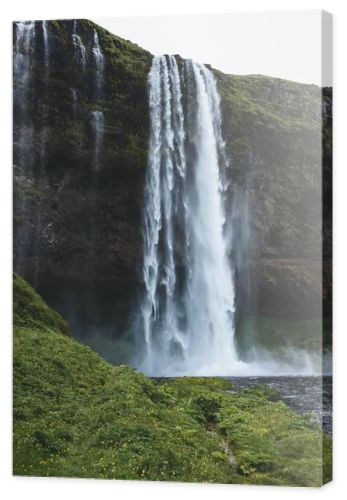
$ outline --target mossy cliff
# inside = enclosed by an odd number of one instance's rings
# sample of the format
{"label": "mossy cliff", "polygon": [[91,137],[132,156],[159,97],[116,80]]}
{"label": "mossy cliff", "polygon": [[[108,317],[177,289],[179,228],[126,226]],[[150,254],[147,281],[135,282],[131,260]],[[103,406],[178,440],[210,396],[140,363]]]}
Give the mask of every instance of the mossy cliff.
{"label": "mossy cliff", "polygon": [[[13,421],[13,470],[15,475],[80,477],[259,484],[318,486],[330,479],[331,471],[331,441],[308,416],[298,416],[283,403],[271,389],[261,386],[235,393],[230,383],[220,379],[194,378],[160,381],[154,381],[125,366],[115,367],[107,363],[88,347],[80,344],[67,335],[67,324],[56,312],[52,311],[24,280],[15,275],[14,284]],[[324,453],[325,465],[322,477],[322,457]]]}
{"label": "mossy cliff", "polygon": [[[35,23],[35,43],[31,50],[30,85],[26,91],[25,108],[20,100],[14,100],[14,268],[44,294],[45,298],[80,323],[84,317],[86,325],[91,321],[112,323],[110,316],[126,317],[128,310],[122,315],[118,307],[127,306],[138,282],[138,267],[141,251],[141,215],[143,176],[146,169],[148,121],[146,81],[152,58],[149,53],[132,44],[120,39],[88,21],[77,22],[78,33],[85,46],[87,62],[84,69],[77,59],[72,39],[73,21],[47,22],[49,40],[49,65],[45,66],[42,22]],[[100,46],[104,56],[104,69],[100,96],[95,96],[95,85],[97,74],[92,55],[93,29],[97,30]],[[93,111],[104,112],[103,139],[97,172],[94,165],[95,141],[92,118]],[[19,94],[23,82],[14,80],[15,96]],[[23,127],[25,131],[24,151],[20,144]],[[75,311],[66,311],[69,303],[75,303]]]}
{"label": "mossy cliff", "polygon": [[[331,157],[332,95],[330,87],[323,90],[314,85],[307,85],[258,75],[243,77],[226,75],[214,70],[217,79],[222,103],[224,132],[231,164],[231,174],[237,201],[240,205],[235,217],[242,217],[242,211],[248,211],[249,235],[247,253],[253,292],[257,289],[255,308],[262,314],[291,317],[296,319],[307,318],[321,313],[321,259],[325,259],[325,273],[331,273],[331,192]],[[326,313],[331,309],[331,290],[325,287]],[[325,250],[323,254],[322,230],[326,241]],[[325,207],[322,213],[322,200]],[[327,286],[329,279],[323,281]]]}
{"label": "mossy cliff", "polygon": [[[147,77],[152,58],[151,54],[130,42],[121,39],[89,21],[80,19],[75,26],[87,52],[84,70],[78,60],[72,38],[74,21],[53,21],[45,23],[49,41],[48,54],[45,49],[43,23],[35,22],[35,40],[30,52],[30,82],[14,79],[14,268],[40,291],[47,301],[68,318],[73,334],[86,335],[89,329],[117,335],[126,331],[128,320],[141,285],[143,184],[146,169],[148,136],[148,110]],[[249,235],[247,246],[235,256],[238,309],[242,314],[306,320],[321,315],[321,231],[320,212],[322,139],[325,145],[323,161],[323,196],[329,203],[331,186],[331,89],[323,90],[324,133],[322,138],[322,91],[317,87],[260,76],[232,76],[214,70],[220,94],[233,194],[228,209],[234,218],[236,237],[246,241],[242,231],[246,226],[244,218],[248,213]],[[324,248],[325,268],[324,282],[325,314],[331,313],[330,277],[331,273],[331,212],[327,203],[324,213],[326,244]],[[93,59],[94,29],[97,33],[104,60],[102,86],[97,96],[94,85],[98,77]],[[103,112],[103,137],[95,169],[95,131],[92,118],[95,112]],[[16,97],[25,84],[25,103]]]}

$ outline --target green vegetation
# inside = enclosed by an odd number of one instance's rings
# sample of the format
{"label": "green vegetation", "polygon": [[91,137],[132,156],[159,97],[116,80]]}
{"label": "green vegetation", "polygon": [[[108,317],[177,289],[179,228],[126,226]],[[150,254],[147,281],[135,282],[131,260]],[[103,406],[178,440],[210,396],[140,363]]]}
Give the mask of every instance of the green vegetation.
{"label": "green vegetation", "polygon": [[[246,120],[251,119],[257,124],[266,126],[275,133],[280,129],[288,130],[292,133],[296,131],[310,131],[314,125],[318,130],[320,124],[319,117],[321,112],[320,102],[317,98],[320,92],[319,88],[313,85],[307,85],[261,75],[249,75],[245,76],[235,75],[231,78],[214,69],[215,75],[219,84],[219,90],[225,102],[238,114]],[[300,107],[294,104],[300,95]]]}
{"label": "green vegetation", "polygon": [[[42,301],[24,280],[14,276],[14,474],[22,475],[111,478],[232,483],[273,484],[316,486],[321,485],[322,447],[322,435],[319,427],[311,423],[309,416],[299,416],[289,409],[269,388],[261,386],[234,394],[231,383],[221,379],[193,378],[154,381],[126,366],[112,367],[90,349],[66,335],[66,323]],[[324,436],[324,450],[327,466],[331,463],[331,439]],[[329,479],[328,469],[323,480]]]}
{"label": "green vegetation", "polygon": [[67,322],[56,312],[50,308],[48,306],[43,300],[30,286],[26,281],[14,273],[13,286],[13,303],[14,325],[16,328],[36,328],[39,330],[45,330],[56,331],[60,333],[69,334],[69,327]]}

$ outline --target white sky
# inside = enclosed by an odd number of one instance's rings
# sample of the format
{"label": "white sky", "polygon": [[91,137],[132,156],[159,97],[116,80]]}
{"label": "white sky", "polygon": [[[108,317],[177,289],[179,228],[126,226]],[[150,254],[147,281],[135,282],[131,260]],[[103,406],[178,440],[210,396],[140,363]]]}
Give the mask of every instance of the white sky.
{"label": "white sky", "polygon": [[[209,14],[176,16],[111,18],[94,18],[93,21],[119,36],[135,43],[155,54],[179,54],[185,58],[191,58],[198,62],[208,63],[226,73],[233,74],[262,74],[307,83],[321,84],[321,11],[304,11],[273,12],[261,13]],[[328,79],[324,84],[332,84]]]}

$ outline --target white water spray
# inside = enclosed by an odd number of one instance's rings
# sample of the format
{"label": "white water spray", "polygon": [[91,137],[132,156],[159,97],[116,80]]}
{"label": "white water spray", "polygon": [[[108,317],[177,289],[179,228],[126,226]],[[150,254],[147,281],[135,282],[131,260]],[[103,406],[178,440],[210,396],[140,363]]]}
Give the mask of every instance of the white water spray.
{"label": "white water spray", "polygon": [[[172,56],[154,58],[149,77],[150,101],[150,138],[148,167],[145,191],[144,244],[143,272],[145,287],[145,294],[142,304],[142,316],[146,351],[142,367],[144,371],[152,375],[203,374],[227,375],[231,373],[238,362],[234,344],[234,291],[233,274],[223,229],[225,217],[223,202],[224,185],[222,172],[226,168],[218,94],[213,74],[204,66],[190,61],[186,61],[181,78],[176,59]],[[182,92],[182,77],[186,85],[187,103],[183,105]]]}
{"label": "white water spray", "polygon": [[93,49],[92,47],[93,58],[96,70],[96,99],[99,100],[102,89],[103,81],[104,62],[104,58],[99,42],[98,33],[94,28],[93,35]]}
{"label": "white water spray", "polygon": [[15,71],[19,71],[20,67],[22,69],[21,73],[22,77],[26,77],[29,70],[28,65],[28,55],[30,51],[31,47],[31,43],[34,35],[35,27],[35,23],[32,21],[28,21],[26,22],[20,22],[16,23],[16,39],[15,46],[14,61]]}
{"label": "white water spray", "polygon": [[31,65],[31,54],[33,42],[35,35],[35,22],[18,22],[16,25],[16,37],[14,53],[14,75],[21,79],[18,82],[19,87],[17,91],[17,95],[20,91],[21,100],[25,99],[29,85]]}
{"label": "white water spray", "polygon": [[[97,31],[94,28],[93,35],[93,46],[92,51],[96,74],[95,87],[95,97],[97,104],[99,101],[101,96],[103,84],[104,58],[100,45]],[[93,161],[94,170],[98,171],[100,164],[100,153],[103,139],[104,125],[104,116],[102,111],[97,110],[92,112],[92,124],[94,131],[95,140],[94,155],[94,163]]]}
{"label": "white water spray", "polygon": [[14,96],[15,101],[20,110],[18,141],[18,162],[22,165],[25,149],[28,156],[30,153],[30,146],[32,142],[32,136],[33,130],[31,124],[30,114],[28,112],[28,106],[31,78],[32,53],[34,48],[35,34],[35,22],[32,21],[28,22],[20,22],[16,23],[16,37],[14,51],[14,64],[13,68],[16,85]]}
{"label": "white water spray", "polygon": [[77,32],[77,21],[75,20],[73,24],[73,29],[72,38],[73,44],[75,48],[75,56],[78,62],[82,65],[82,69],[84,70],[87,62],[87,58],[86,49],[83,43],[81,38]]}
{"label": "white water spray", "polygon": [[50,47],[49,46],[49,39],[47,27],[47,21],[42,21],[43,38],[44,50],[44,61],[46,66],[50,65],[49,64]]}

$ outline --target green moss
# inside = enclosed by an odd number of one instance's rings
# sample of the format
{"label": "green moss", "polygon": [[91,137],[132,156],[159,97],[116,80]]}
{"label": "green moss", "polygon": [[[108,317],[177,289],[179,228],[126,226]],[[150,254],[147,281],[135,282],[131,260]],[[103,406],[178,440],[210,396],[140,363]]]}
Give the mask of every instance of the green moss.
{"label": "green moss", "polygon": [[43,330],[51,329],[65,334],[69,334],[69,327],[67,322],[56,312],[49,308],[47,304],[43,300],[30,286],[26,281],[14,273],[13,278],[13,303],[14,323],[16,326],[27,327],[36,327]]}
{"label": "green moss", "polygon": [[[234,393],[232,384],[226,380],[210,378],[186,378],[154,381],[126,366],[112,367],[89,348],[62,334],[62,319],[43,302],[24,280],[15,275],[14,282],[14,421],[14,474],[22,475],[110,478],[233,483],[281,484],[310,486],[321,484],[322,456],[322,434],[319,428],[312,424],[308,416],[298,416],[283,403],[275,400],[272,390],[265,386]],[[329,479],[331,458],[331,439],[324,435],[326,459],[325,480]]]}
{"label": "green moss", "polygon": [[60,25],[59,21],[55,20],[50,20],[47,24],[51,26],[53,28],[59,32],[60,30]]}
{"label": "green moss", "polygon": [[[259,126],[262,122],[268,128],[288,130],[303,129],[310,130],[314,122],[318,131],[320,124],[318,119],[320,111],[318,97],[320,89],[312,85],[305,85],[294,82],[258,75],[237,76],[227,77],[217,70],[213,70],[217,78],[220,93],[222,97],[235,113],[249,114]],[[300,98],[300,105],[295,105],[295,101]]]}
{"label": "green moss", "polygon": [[222,437],[206,433],[205,426],[186,410],[185,405],[177,404],[177,396],[174,388],[159,385],[126,366],[114,367],[105,362],[89,348],[61,334],[57,324],[54,328],[52,318],[57,318],[22,279],[15,277],[14,298],[15,309],[14,326],[14,473],[20,475],[98,477],[138,479],[155,479],[229,482],[233,474],[227,463],[223,465],[211,454],[221,450]]}
{"label": "green moss", "polygon": [[[322,481],[322,462],[321,458],[323,451],[322,434],[319,427],[312,423],[309,415],[299,416],[291,410],[281,401],[276,401],[269,403],[267,390],[262,395],[262,391],[256,388],[246,390],[230,397],[230,404],[224,407],[220,416],[219,427],[235,450],[239,472],[248,478],[251,483],[260,484],[296,484],[304,486],[319,486]],[[325,458],[329,462],[330,451],[325,445]]]}

